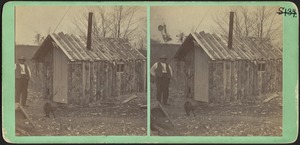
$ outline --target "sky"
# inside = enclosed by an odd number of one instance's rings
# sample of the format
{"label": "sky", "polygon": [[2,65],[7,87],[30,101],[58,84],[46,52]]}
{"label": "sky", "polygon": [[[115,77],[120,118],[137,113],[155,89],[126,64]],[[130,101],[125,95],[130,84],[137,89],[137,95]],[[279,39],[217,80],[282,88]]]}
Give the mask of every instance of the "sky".
{"label": "sky", "polygon": [[[68,8],[69,7],[60,7],[38,6],[21,6],[23,7],[18,6],[17,8],[16,6],[16,23],[15,27],[16,31],[16,44],[26,44],[33,45],[34,41],[34,37],[37,33],[41,33],[42,37],[43,36],[47,35],[48,31],[53,32],[55,28],[58,24],[63,15],[67,12]],[[65,31],[63,32],[70,31],[71,27],[73,26],[69,24],[71,20],[72,19],[70,15],[74,15],[73,14],[78,12],[78,8],[73,8],[71,9],[70,9],[68,13],[67,13],[57,29],[56,32]]]}
{"label": "sky", "polygon": [[[173,40],[167,43],[178,43],[176,35],[183,31],[185,35],[187,35],[194,31],[198,32],[203,31],[210,33],[214,33],[217,31],[216,26],[214,19],[223,15],[229,12],[229,7],[217,6],[160,6],[150,7],[150,35],[151,39],[159,40],[159,41],[163,42],[163,40],[160,31],[158,30],[158,26],[164,23],[166,24],[168,32]],[[86,7],[74,6],[70,7],[58,6],[17,6],[16,9],[16,23],[15,27],[16,31],[16,44],[23,44],[34,45],[34,37],[37,33],[41,33],[42,37],[48,34],[48,32],[52,33],[57,26],[56,33],[61,32],[67,33],[74,34],[74,30],[76,30],[72,22],[74,18],[82,13]],[[146,7],[140,7],[141,9],[137,14],[146,16],[147,14]],[[61,18],[65,15],[65,18]],[[60,24],[59,23],[61,19],[62,20]],[[200,26],[197,28],[198,24]]]}
{"label": "sky", "polygon": [[[208,33],[218,33],[218,27],[215,22],[215,19],[223,18],[225,14],[230,12],[230,9],[235,7],[225,6],[161,6],[159,7],[151,7],[150,18],[151,22],[150,26],[151,32],[150,30],[151,39],[158,40],[164,43],[161,33],[158,29],[158,26],[164,23],[166,24],[167,30],[169,34],[173,41],[166,42],[172,44],[179,44],[178,40],[179,39],[175,36],[182,32],[186,35],[188,35],[192,32],[197,32],[204,31]],[[257,7],[252,6],[248,7],[251,11],[255,11]],[[282,15],[276,15],[275,19],[279,19],[282,21]],[[273,12],[276,14],[276,11]],[[229,16],[228,19],[229,22]],[[281,25],[282,27],[282,22]]]}
{"label": "sky", "polygon": [[[62,32],[71,34],[75,34],[75,27],[73,23],[73,18],[82,14],[82,12],[86,11],[87,7],[73,6],[70,7],[66,6],[16,6],[15,25],[16,34],[15,38],[16,44],[34,45],[34,36],[39,33],[43,36],[45,36],[49,33],[57,32],[55,33]],[[136,15],[142,15],[146,16],[146,7],[140,7]],[[62,19],[63,15],[65,17]]]}
{"label": "sky", "polygon": [[213,28],[217,26],[214,23],[214,17],[215,19],[217,13],[223,13],[227,11],[228,7],[220,7],[198,6],[179,6],[181,7],[175,6],[171,6],[167,7],[151,7],[151,16],[150,14],[151,20],[150,18],[151,23],[150,27],[151,31],[151,38],[155,40],[163,41],[161,34],[162,33],[158,30],[158,26],[163,24],[164,23],[166,24],[167,30],[173,40],[167,43],[179,43],[177,40],[176,35],[183,31],[186,36],[192,32],[197,28],[197,32],[203,31],[212,33]]}

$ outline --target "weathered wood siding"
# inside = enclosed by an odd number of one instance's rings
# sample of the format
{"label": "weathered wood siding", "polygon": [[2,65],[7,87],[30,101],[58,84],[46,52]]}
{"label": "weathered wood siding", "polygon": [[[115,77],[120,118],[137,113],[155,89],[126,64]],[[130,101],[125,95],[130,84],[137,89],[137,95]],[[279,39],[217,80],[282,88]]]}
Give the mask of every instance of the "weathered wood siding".
{"label": "weathered wood siding", "polygon": [[[70,103],[79,104],[86,104],[92,101],[107,99],[110,97],[138,92],[144,92],[144,85],[145,79],[143,63],[146,61],[139,61],[133,60],[124,63],[124,72],[119,73],[115,64],[107,61],[85,62],[69,62],[68,69],[69,74],[68,75],[68,94]],[[118,93],[117,89],[117,85],[121,86]]]}
{"label": "weathered wood siding", "polygon": [[238,61],[211,61],[209,69],[210,73],[209,80],[209,102],[214,103],[227,103],[239,101],[253,101],[257,97],[261,95],[282,91],[282,70],[281,61],[266,61],[266,66],[265,71],[258,71],[258,65],[252,61],[240,60]]}
{"label": "weathered wood siding", "polygon": [[223,62],[219,61],[221,62],[211,62],[209,65],[209,84],[209,102],[220,103],[226,102],[225,101],[225,99],[223,89],[224,86],[223,81],[224,83],[223,74]]}
{"label": "weathered wood siding", "polygon": [[[272,46],[270,42],[254,38],[234,38],[233,49],[228,49],[227,44],[227,37],[214,34],[205,33],[203,30],[199,33],[191,33],[179,48],[175,54],[176,61],[181,61],[185,62],[176,64],[184,64],[184,66],[176,67],[179,69],[185,69],[186,73],[191,67],[188,65],[193,64],[204,67],[202,69],[208,69],[208,78],[209,80],[205,87],[208,86],[209,102],[212,103],[229,103],[233,102],[238,103],[244,101],[253,101],[266,94],[282,91],[282,51]],[[197,49],[197,45],[203,50],[204,50],[209,59],[208,68],[200,62],[203,59],[192,59],[189,53],[194,52],[189,48]],[[192,84],[193,81],[200,84],[205,81],[202,77],[198,77],[205,71],[196,69],[195,74],[192,80],[185,74],[176,73],[186,78],[186,83],[189,88],[194,88],[196,84]],[[205,86],[196,87],[197,90],[201,90]],[[199,91],[196,95],[203,95],[203,91]],[[201,58],[201,54],[195,54],[197,58]],[[181,90],[187,90],[186,87],[182,87]],[[177,72],[181,72],[181,70],[176,70]],[[196,47],[191,47],[191,45],[196,46]]]}
{"label": "weathered wood siding", "polygon": [[[255,101],[258,96],[282,91],[282,60],[271,60],[265,61],[265,71],[258,71],[258,64],[253,61],[245,60],[239,60],[237,61],[209,61],[208,73],[208,87],[209,103],[223,104],[227,103],[236,102],[251,101]],[[179,82],[179,78],[185,78],[181,80],[185,80],[183,84],[187,84],[176,88],[176,89],[184,91],[184,94],[187,94],[188,88],[192,88],[191,91],[194,92],[193,85],[194,85],[192,80],[194,79],[193,75],[189,74],[189,69],[191,70],[190,64],[193,64],[193,58],[191,54],[187,54],[185,60],[176,62],[177,66],[175,72],[176,77]],[[184,70],[185,73],[179,73]],[[193,54],[193,51],[188,52]]]}
{"label": "weathered wood siding", "polygon": [[82,62],[69,62],[68,67],[68,102],[71,103],[78,104],[82,101],[83,93],[83,86],[82,69],[83,67]]}

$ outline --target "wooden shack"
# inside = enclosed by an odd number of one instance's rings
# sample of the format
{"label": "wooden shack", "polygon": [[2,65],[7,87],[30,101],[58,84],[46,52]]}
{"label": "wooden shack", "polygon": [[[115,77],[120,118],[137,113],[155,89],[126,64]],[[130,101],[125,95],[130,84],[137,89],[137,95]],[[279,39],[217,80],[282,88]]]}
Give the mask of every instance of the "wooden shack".
{"label": "wooden shack", "polygon": [[53,101],[57,102],[75,104],[84,104],[105,98],[140,92],[145,92],[146,86],[146,58],[137,50],[132,47],[127,40],[119,38],[92,38],[90,49],[86,46],[86,39],[72,35],[61,33],[55,33],[48,35],[32,58],[35,63],[42,63],[43,83],[43,96],[53,96]]}
{"label": "wooden shack", "polygon": [[186,94],[190,93],[194,100],[212,103],[226,103],[236,101],[254,101],[257,96],[275,92],[282,91],[282,52],[279,48],[273,47],[269,41],[255,38],[241,38],[233,37],[232,48],[228,48],[227,43],[228,37],[215,34],[206,33],[203,31],[199,33],[191,33],[177,51],[174,57],[179,65],[180,64],[184,63],[184,67],[181,68],[185,71],[185,76],[186,87],[182,88]]}

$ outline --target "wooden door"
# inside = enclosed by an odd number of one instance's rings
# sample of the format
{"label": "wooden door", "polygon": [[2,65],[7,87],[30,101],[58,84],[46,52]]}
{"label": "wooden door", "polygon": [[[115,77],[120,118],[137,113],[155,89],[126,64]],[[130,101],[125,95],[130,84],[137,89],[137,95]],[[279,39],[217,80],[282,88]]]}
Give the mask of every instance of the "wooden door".
{"label": "wooden door", "polygon": [[53,97],[53,101],[55,102],[64,103],[68,103],[67,94],[67,63],[68,61],[66,57],[61,50],[55,49],[53,49],[53,94],[55,94]]}
{"label": "wooden door", "polygon": [[194,99],[197,101],[208,102],[208,63],[208,58],[204,51],[200,48],[199,47],[195,47],[194,60],[195,69],[194,82]]}

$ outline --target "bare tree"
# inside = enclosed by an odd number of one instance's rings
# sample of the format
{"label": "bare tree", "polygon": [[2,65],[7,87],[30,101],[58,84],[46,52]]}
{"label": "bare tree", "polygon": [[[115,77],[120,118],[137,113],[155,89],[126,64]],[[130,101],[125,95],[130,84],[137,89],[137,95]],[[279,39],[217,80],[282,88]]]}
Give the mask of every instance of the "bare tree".
{"label": "bare tree", "polygon": [[112,24],[110,28],[110,29],[112,33],[112,37],[117,38],[125,38],[130,40],[132,37],[133,33],[137,30],[139,25],[135,23],[141,22],[139,21],[142,19],[137,19],[135,22],[133,18],[135,13],[136,13],[137,7],[129,7],[119,6],[115,6],[114,5],[113,10],[111,13],[112,18],[111,22]]}
{"label": "bare tree", "polygon": [[42,33],[37,33],[34,38],[34,43],[38,45],[39,47],[41,45],[45,38],[45,37],[40,34]]}
{"label": "bare tree", "polygon": [[143,17],[139,19],[139,22],[137,27],[140,28],[133,34],[135,35],[132,35],[131,39],[133,40],[137,40],[133,46],[138,49],[146,49],[147,45],[147,26],[146,28],[147,24],[147,18],[145,17]]}
{"label": "bare tree", "polygon": [[87,29],[88,21],[87,22],[89,12],[93,12],[94,13],[93,18],[93,25],[92,23],[93,30],[92,32],[94,37],[100,37],[105,38],[109,34],[109,30],[108,28],[110,23],[108,18],[107,11],[104,7],[88,7],[82,11],[81,14],[75,17],[74,16],[73,23],[76,28],[77,32],[80,36],[82,36],[86,37],[87,33]]}
{"label": "bare tree", "polygon": [[116,6],[111,7],[88,7],[82,11],[80,16],[76,16],[73,20],[73,24],[74,24],[79,35],[86,37],[88,12],[94,12],[93,19],[93,37],[99,37],[103,38],[107,37],[114,38],[123,38],[128,40],[137,48],[146,48],[146,30],[147,22],[146,16],[137,16],[139,7]]}
{"label": "bare tree", "polygon": [[48,27],[47,31],[45,35],[43,35],[40,31],[34,30],[35,34],[34,39],[33,41],[35,42],[33,43],[39,46],[41,45],[44,40],[45,40],[49,33],[50,35],[51,31],[51,27]]}
{"label": "bare tree", "polygon": [[178,38],[178,42],[183,43],[186,37],[187,36],[183,33],[185,32],[181,32],[177,35],[175,36]]}
{"label": "bare tree", "polygon": [[279,29],[283,26],[277,24],[279,23],[278,19],[275,19],[275,17],[279,15],[276,14],[276,8],[268,8],[264,6],[263,7],[257,8],[255,17],[257,22],[256,29],[254,29],[254,33],[255,32],[257,37],[262,38],[266,38],[272,40],[277,39],[280,34],[280,33]]}
{"label": "bare tree", "polygon": [[224,35],[228,35],[229,17],[229,11],[231,11],[235,12],[234,27],[234,35],[238,36],[239,37],[254,37],[262,39],[267,39],[273,42],[274,43],[282,43],[282,37],[281,39],[282,33],[281,31],[282,27],[282,21],[280,16],[276,15],[276,11],[277,7],[267,7],[264,6],[260,7],[232,7],[224,14],[222,14],[215,18],[214,20],[217,26],[216,30],[220,30],[217,32],[222,32],[220,33]]}

